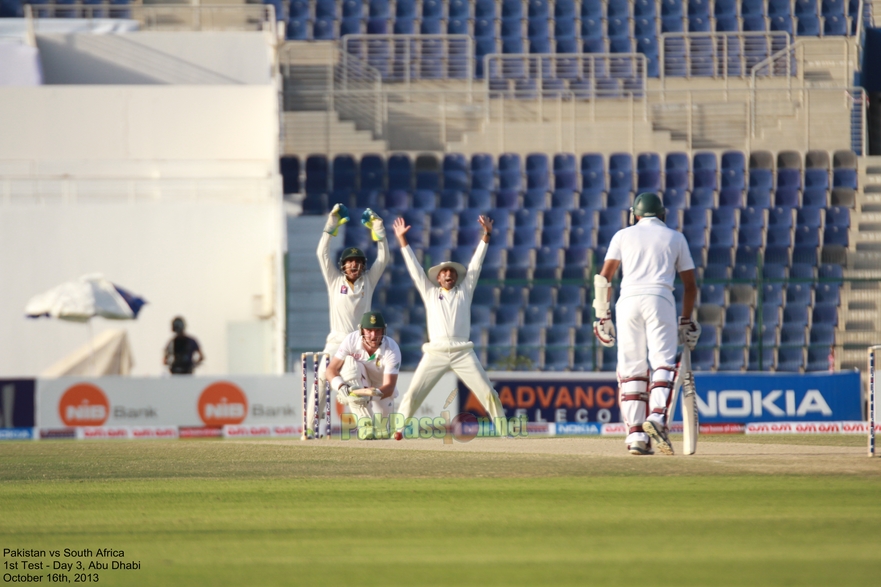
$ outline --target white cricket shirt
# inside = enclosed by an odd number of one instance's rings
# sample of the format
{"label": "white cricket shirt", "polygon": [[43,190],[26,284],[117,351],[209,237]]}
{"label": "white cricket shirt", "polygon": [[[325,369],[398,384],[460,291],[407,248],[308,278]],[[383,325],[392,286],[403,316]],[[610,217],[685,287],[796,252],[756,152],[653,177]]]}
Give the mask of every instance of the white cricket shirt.
{"label": "white cricket shirt", "polygon": [[443,289],[436,283],[431,283],[415,256],[409,245],[402,250],[405,262],[411,277],[424,302],[426,310],[426,317],[429,345],[445,346],[451,343],[462,343],[470,341],[471,314],[470,310],[474,290],[477,283],[488,245],[481,239],[466,270],[466,274],[459,284],[450,290]]}
{"label": "white cricket shirt", "polygon": [[371,355],[364,347],[359,328],[359,330],[347,335],[340,344],[334,356],[343,361],[350,356],[364,366],[371,386],[378,387],[382,385],[384,374],[398,374],[401,364],[401,352],[398,344],[390,336],[384,336],[380,347]]}
{"label": "white cricket shirt", "polygon": [[318,260],[327,286],[330,320],[330,332],[327,337],[324,352],[334,353],[337,345],[351,332],[358,329],[361,317],[371,309],[374,290],[389,260],[389,251],[386,238],[379,242],[377,258],[373,265],[353,284],[349,282],[329,253],[331,235],[323,231],[317,250]]}
{"label": "white cricket shirt", "polygon": [[665,223],[656,218],[641,218],[638,223],[617,232],[611,240],[605,259],[620,261],[623,277],[620,288],[619,299],[636,295],[659,295],[674,303],[673,291],[675,278],[678,273],[695,268],[687,242],[683,234],[667,227]]}

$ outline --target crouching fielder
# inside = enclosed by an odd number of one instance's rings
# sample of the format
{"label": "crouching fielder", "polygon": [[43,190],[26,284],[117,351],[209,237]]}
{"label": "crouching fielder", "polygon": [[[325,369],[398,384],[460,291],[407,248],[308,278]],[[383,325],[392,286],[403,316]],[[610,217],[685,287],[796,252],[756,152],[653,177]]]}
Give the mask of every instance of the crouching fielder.
{"label": "crouching fielder", "polygon": [[[361,318],[359,330],[351,333],[344,338],[327,368],[327,376],[331,381],[331,386],[337,393],[337,400],[340,404],[349,406],[350,410],[359,420],[359,438],[366,440],[390,437],[388,429],[378,429],[373,425],[375,416],[380,416],[380,421],[386,423],[394,407],[394,399],[398,394],[396,386],[401,362],[400,348],[395,341],[385,335],[386,325],[381,312],[366,312]],[[370,419],[369,423],[362,419]]]}
{"label": "crouching fielder", "polygon": [[[661,452],[672,455],[673,449],[667,435],[666,415],[676,374],[677,328],[680,341],[693,349],[700,334],[700,326],[691,319],[696,293],[693,260],[683,234],[668,228],[664,222],[665,210],[659,197],[652,193],[643,193],[637,196],[631,209],[631,226],[618,231],[611,240],[602,270],[594,279],[596,321],[593,329],[601,344],[608,347],[614,346],[616,335],[610,312],[611,281],[620,266],[624,273],[616,306],[618,353],[617,371],[621,413],[628,430],[626,441],[629,452],[635,455],[652,454],[649,436]],[[684,285],[682,314],[677,323],[673,290],[675,277],[678,272]]]}
{"label": "crouching fielder", "polygon": [[[413,416],[431,390],[445,373],[452,370],[475,395],[494,422],[505,416],[499,398],[475,353],[470,339],[471,303],[492,230],[492,220],[481,215],[478,220],[484,231],[483,239],[479,243],[467,269],[459,263],[445,262],[431,268],[426,275],[408,244],[406,234],[410,229],[400,217],[392,224],[410,275],[425,304],[429,342],[422,346],[424,355],[418,365],[409,388],[402,401],[399,410],[405,421]],[[396,440],[402,439],[402,424],[395,433]]]}

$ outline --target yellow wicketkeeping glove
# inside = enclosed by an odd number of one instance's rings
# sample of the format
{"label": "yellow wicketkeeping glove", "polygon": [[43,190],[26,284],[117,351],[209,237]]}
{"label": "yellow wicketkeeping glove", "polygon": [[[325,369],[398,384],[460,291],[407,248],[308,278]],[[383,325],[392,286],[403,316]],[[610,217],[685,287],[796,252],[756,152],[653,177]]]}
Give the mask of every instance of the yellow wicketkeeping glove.
{"label": "yellow wicketkeeping glove", "polygon": [[378,242],[384,240],[386,235],[382,219],[377,216],[370,208],[367,208],[362,215],[362,224],[369,229],[370,229],[372,238],[374,242]]}
{"label": "yellow wicketkeeping glove", "polygon": [[336,204],[330,213],[327,222],[325,226],[324,231],[332,236],[337,236],[340,225],[341,226],[349,221],[349,215],[347,207],[341,204]]}

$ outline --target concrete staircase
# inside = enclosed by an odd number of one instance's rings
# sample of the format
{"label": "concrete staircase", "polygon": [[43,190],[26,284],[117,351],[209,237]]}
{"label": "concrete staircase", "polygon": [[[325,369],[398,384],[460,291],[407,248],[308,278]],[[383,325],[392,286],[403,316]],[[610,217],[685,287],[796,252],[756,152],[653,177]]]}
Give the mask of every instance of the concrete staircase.
{"label": "concrete staircase", "polygon": [[317,260],[315,251],[326,220],[324,216],[289,216],[287,220],[288,263],[287,268],[287,339],[289,349],[293,349],[294,361],[299,361],[300,352],[317,351],[323,349],[329,328],[329,313],[326,286]]}
{"label": "concrete staircase", "polygon": [[282,117],[282,141],[281,150],[282,154],[305,156],[315,153],[322,153],[331,156],[338,153],[346,153],[358,156],[369,153],[384,153],[389,150],[386,141],[373,140],[373,133],[357,129],[354,122],[341,120],[338,112],[330,112],[302,111],[300,112],[283,112]]}
{"label": "concrete staircase", "polygon": [[839,324],[836,333],[836,342],[840,349],[836,356],[836,367],[843,369],[858,369],[864,372],[866,367],[866,347],[881,343],[881,156],[859,158],[859,189],[856,195],[856,204],[852,214],[847,266],[844,276],[849,280],[843,285]]}

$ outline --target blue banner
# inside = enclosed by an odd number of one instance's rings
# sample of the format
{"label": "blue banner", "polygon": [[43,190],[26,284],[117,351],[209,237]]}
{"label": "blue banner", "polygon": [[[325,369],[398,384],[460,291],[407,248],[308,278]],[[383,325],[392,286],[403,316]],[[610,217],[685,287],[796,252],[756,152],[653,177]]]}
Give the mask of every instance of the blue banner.
{"label": "blue banner", "polygon": [[0,428],[27,428],[35,426],[35,379],[0,379]]}
{"label": "blue banner", "polygon": [[[788,373],[762,374],[728,374],[694,373],[698,397],[698,410],[701,423],[717,423],[730,422],[743,423],[756,422],[841,421],[862,419],[860,376],[858,371],[839,373],[797,374]],[[676,419],[680,421],[682,415],[680,402]]]}
{"label": "blue banner", "polygon": [[0,441],[7,440],[30,440],[35,438],[34,432],[34,428],[0,428]]}
{"label": "blue banner", "polygon": [[[490,377],[502,403],[507,418],[526,417],[529,422],[602,422],[620,422],[620,413],[617,400],[617,381],[613,373],[607,378],[580,379],[569,377],[562,379],[551,374],[546,377],[537,377],[531,372],[529,377],[515,378],[509,376],[502,378]],[[470,412],[479,416],[485,415],[482,405],[466,386],[459,380],[459,407],[461,412]]]}

